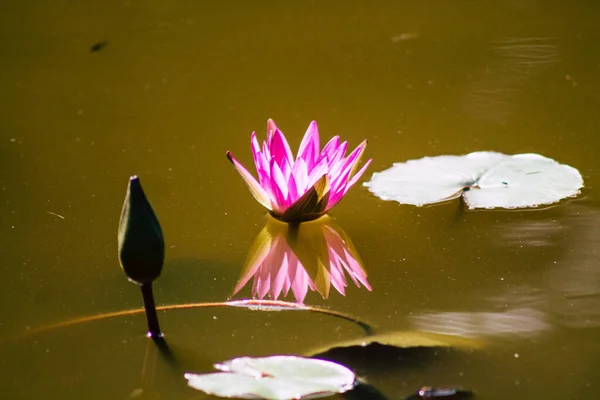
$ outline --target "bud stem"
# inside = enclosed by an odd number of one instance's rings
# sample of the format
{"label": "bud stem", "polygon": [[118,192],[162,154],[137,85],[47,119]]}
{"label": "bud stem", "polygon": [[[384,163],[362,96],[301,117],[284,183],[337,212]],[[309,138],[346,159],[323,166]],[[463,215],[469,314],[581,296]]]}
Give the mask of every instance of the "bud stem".
{"label": "bud stem", "polygon": [[161,339],[163,335],[160,329],[154,299],[151,283],[145,283],[140,286],[143,298],[144,303],[144,307],[148,325],[148,331],[147,336],[154,340]]}

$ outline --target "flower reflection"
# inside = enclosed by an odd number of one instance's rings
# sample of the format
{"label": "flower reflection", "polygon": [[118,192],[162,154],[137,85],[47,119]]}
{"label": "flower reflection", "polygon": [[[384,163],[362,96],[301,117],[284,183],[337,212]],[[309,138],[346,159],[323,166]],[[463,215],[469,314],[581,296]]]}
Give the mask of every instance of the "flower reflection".
{"label": "flower reflection", "polygon": [[290,290],[298,303],[302,303],[309,289],[318,292],[324,298],[328,298],[331,286],[344,296],[347,284],[346,273],[358,288],[363,286],[371,290],[366,274],[359,257],[349,238],[342,229],[334,225],[329,217],[325,216],[315,221],[289,225],[269,217],[266,225],[253,242],[240,278],[234,290],[234,296],[254,277],[252,288],[252,296],[261,299],[268,295],[271,299],[277,299],[280,295],[287,296]]}

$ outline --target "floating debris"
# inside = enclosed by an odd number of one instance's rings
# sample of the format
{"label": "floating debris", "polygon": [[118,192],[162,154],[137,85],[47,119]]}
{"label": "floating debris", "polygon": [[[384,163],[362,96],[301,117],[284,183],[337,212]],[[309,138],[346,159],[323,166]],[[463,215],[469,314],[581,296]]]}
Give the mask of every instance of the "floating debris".
{"label": "floating debris", "polygon": [[444,388],[438,389],[427,386],[423,386],[418,392],[413,395],[407,397],[406,400],[434,399],[451,400],[459,400],[469,398],[473,396],[473,392],[469,390],[456,389],[452,388]]}
{"label": "floating debris", "polygon": [[104,40],[96,43],[90,47],[89,51],[92,52],[98,52],[102,50],[108,45],[108,41]]}

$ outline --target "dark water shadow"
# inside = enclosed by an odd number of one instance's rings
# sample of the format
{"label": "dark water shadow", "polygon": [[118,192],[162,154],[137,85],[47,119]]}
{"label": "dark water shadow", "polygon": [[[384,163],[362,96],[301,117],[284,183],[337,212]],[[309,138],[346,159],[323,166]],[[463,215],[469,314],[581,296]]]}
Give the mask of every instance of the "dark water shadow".
{"label": "dark water shadow", "polygon": [[157,337],[152,339],[155,345],[161,358],[171,369],[175,371],[179,371],[180,367],[178,360],[173,351],[164,337]]}
{"label": "dark water shadow", "polygon": [[342,394],[341,397],[347,400],[387,400],[389,399],[374,386],[364,381],[358,380],[358,384],[351,390]]}
{"label": "dark water shadow", "polygon": [[457,350],[447,347],[427,347],[423,346],[404,348],[376,343],[373,343],[366,346],[360,346],[340,347],[331,349],[325,352],[313,355],[312,357],[336,362],[345,365],[359,373],[369,371],[369,373],[377,373],[377,371],[404,370],[404,369],[417,370],[427,367],[433,363],[438,362],[459,352]]}

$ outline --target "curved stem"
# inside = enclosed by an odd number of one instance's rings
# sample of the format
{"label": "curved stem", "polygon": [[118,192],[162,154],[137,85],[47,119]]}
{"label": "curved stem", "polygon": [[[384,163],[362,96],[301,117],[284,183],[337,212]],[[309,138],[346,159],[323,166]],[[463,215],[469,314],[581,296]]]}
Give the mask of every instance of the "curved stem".
{"label": "curved stem", "polygon": [[[177,310],[199,308],[230,307],[240,307],[254,310],[269,311],[305,311],[327,315],[343,319],[358,325],[364,330],[367,335],[373,335],[373,327],[367,323],[352,315],[324,308],[283,301],[273,300],[239,300],[235,301],[196,303],[164,305],[156,307],[157,311]],[[43,326],[32,330],[27,333],[31,334],[35,334],[47,331],[90,322],[112,318],[131,315],[140,314],[145,312],[145,308],[138,308],[136,309],[124,310],[77,318]]]}

